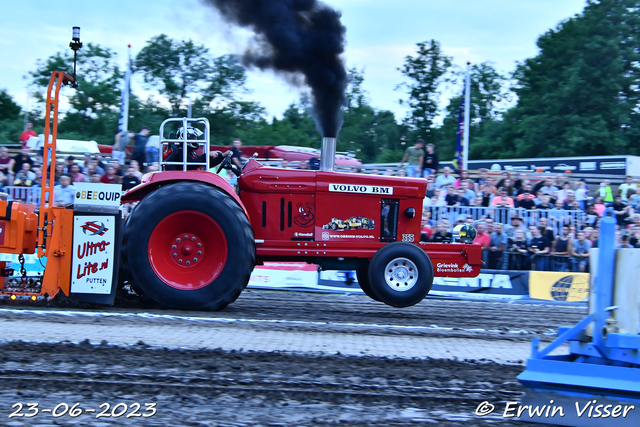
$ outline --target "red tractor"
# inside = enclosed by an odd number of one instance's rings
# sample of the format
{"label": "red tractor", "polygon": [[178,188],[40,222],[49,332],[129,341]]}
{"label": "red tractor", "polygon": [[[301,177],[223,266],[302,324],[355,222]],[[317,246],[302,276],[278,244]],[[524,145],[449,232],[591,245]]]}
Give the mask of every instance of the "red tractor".
{"label": "red tractor", "polygon": [[[322,170],[291,170],[264,166],[252,158],[240,170],[235,170],[229,156],[218,166],[238,175],[236,190],[218,174],[209,172],[209,127],[206,119],[168,119],[161,125],[160,138],[163,148],[172,147],[180,152],[179,161],[161,161],[162,171],[145,175],[140,185],[128,191],[122,198],[123,203],[138,202],[124,227],[122,253],[123,267],[135,291],[168,308],[221,310],[236,299],[247,285],[254,266],[269,261],[303,261],[319,265],[322,270],[356,270],[360,286],[368,296],[391,306],[404,307],[416,304],[428,294],[435,276],[474,277],[480,273],[481,254],[480,245],[458,243],[438,244],[420,242],[422,204],[426,190],[426,181],[422,179],[388,177],[334,172],[335,138],[323,138]],[[325,226],[335,219],[368,219],[368,225],[338,230]],[[183,130],[181,139],[166,133],[172,126]],[[184,129],[200,129],[200,132],[188,132]]]}

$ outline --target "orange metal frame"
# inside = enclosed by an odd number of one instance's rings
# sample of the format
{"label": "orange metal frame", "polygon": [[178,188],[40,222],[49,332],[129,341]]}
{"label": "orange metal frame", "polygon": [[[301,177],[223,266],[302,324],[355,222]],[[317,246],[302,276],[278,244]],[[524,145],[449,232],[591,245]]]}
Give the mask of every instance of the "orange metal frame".
{"label": "orange metal frame", "polygon": [[47,261],[41,291],[41,295],[55,296],[61,289],[65,295],[69,296],[72,255],[73,219],[73,211],[64,207],[54,207],[55,196],[54,191],[59,102],[59,95],[62,84],[74,83],[74,78],[66,73],[62,72],[53,72],[48,85],[46,103],[46,117],[44,135],[43,174],[39,216],[38,221],[38,257],[47,256]]}

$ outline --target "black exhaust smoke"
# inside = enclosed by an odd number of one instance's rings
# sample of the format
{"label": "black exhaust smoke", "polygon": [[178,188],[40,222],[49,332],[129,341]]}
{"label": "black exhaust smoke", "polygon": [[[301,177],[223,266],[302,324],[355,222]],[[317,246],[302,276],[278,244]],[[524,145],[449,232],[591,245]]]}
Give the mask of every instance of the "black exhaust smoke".
{"label": "black exhaust smoke", "polygon": [[256,35],[257,47],[249,48],[242,57],[243,64],[290,74],[303,74],[306,85],[310,87],[312,93],[315,119],[322,136],[336,138],[342,125],[341,107],[345,104],[345,92],[348,82],[348,78],[344,63],[340,57],[344,50],[346,28],[340,22],[341,13],[316,0],[202,0],[205,4],[213,6],[229,21],[252,30]]}

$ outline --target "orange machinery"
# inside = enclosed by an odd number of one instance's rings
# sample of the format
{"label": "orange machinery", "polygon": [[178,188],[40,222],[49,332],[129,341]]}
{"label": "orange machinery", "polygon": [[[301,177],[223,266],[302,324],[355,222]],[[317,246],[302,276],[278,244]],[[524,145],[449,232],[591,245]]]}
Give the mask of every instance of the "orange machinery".
{"label": "orange machinery", "polygon": [[52,298],[61,291],[68,296],[70,287],[70,279],[72,256],[72,240],[73,210],[54,206],[54,186],[59,96],[60,90],[63,84],[75,85],[77,79],[63,72],[52,72],[47,91],[44,152],[43,159],[43,174],[39,213],[36,213],[33,205],[14,201],[0,201],[0,212],[5,214],[0,219],[0,253],[15,254],[21,255],[20,259],[23,264],[23,254],[33,254],[37,252],[38,258],[47,257],[47,267],[43,276],[39,279],[28,278],[22,266],[20,280],[10,279],[12,272],[7,266],[7,262],[0,262],[0,273],[4,278],[4,285],[0,289],[0,294],[10,294],[12,299],[17,295],[28,295],[34,300],[39,296]]}

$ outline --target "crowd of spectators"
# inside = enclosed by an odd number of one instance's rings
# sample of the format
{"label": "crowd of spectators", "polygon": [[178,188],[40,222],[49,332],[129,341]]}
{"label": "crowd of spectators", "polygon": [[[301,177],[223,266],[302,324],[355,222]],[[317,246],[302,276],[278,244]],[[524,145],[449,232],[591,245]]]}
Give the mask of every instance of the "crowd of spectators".
{"label": "crowd of spectators", "polygon": [[[530,179],[527,173],[502,172],[499,177],[482,168],[474,179],[464,170],[458,173],[446,166],[441,169],[434,145],[418,140],[415,146],[408,148],[398,168],[367,170],[367,174],[403,177],[425,177],[427,186],[423,212],[421,241],[450,242],[454,225],[466,223],[478,229],[475,243],[481,245],[486,266],[495,269],[522,269],[587,271],[590,248],[598,246],[599,221],[609,207],[617,222],[617,243],[620,248],[640,247],[640,185],[630,175],[615,189],[607,179],[596,189],[591,189],[583,179],[573,180],[562,174]],[[127,132],[116,135],[113,155],[108,161],[99,155],[85,155],[84,160],[69,156],[55,165],[55,205],[73,203],[76,182],[85,182],[122,184],[124,191],[139,185],[143,172],[158,171],[158,152],[148,145],[149,129],[144,127],[140,133]],[[42,156],[30,156],[29,150],[24,149],[16,156],[9,156],[7,147],[0,147],[0,185],[15,187],[40,186],[42,179]],[[321,158],[319,149],[310,160],[291,162],[283,160],[277,165],[282,168],[320,170]],[[233,163],[240,167],[247,159],[242,153],[242,141],[235,139],[231,150]],[[134,145],[134,155],[128,165],[124,164],[126,145]],[[222,172],[232,185],[236,182],[236,175]],[[351,167],[350,173],[366,173],[361,167]],[[27,139],[31,134],[20,135]]]}
{"label": "crowd of spectators", "polygon": [[[437,178],[430,174],[427,179],[427,196],[424,200],[422,241],[450,241],[452,228],[457,224],[467,223],[477,228],[477,236],[474,243],[482,245],[483,259],[489,269],[527,269],[562,271],[588,271],[590,248],[598,246],[599,222],[608,207],[617,222],[617,248],[640,248],[640,187],[634,177],[627,176],[624,183],[613,189],[609,181],[603,181],[592,196],[585,180],[571,180],[563,175],[548,177],[533,183],[525,173],[517,173],[514,178],[510,172],[502,172],[500,177],[490,176],[488,170],[480,170],[477,178],[471,179],[465,170],[456,176],[446,166]],[[456,224],[450,224],[452,216],[456,217]]]}

